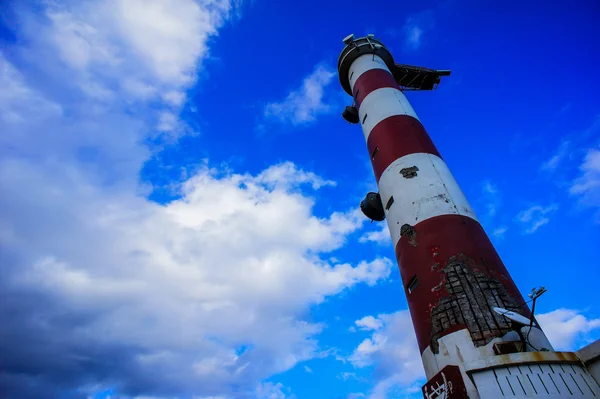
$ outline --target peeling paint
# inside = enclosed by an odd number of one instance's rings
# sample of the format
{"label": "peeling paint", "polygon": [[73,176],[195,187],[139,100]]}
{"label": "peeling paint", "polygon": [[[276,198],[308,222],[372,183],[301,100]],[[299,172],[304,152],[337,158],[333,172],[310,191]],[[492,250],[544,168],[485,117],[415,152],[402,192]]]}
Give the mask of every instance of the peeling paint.
{"label": "peeling paint", "polygon": [[413,166],[405,168],[404,168],[400,170],[400,175],[401,173],[404,178],[412,178],[417,176],[417,171],[419,170],[417,166]]}
{"label": "peeling paint", "polygon": [[400,236],[402,237],[406,236],[410,245],[413,247],[417,247],[416,234],[415,228],[408,224],[405,224],[401,226],[400,232]]}
{"label": "peeling paint", "polygon": [[434,286],[431,290],[433,292],[441,290],[445,282],[446,281],[443,281],[438,284],[439,285]]}
{"label": "peeling paint", "polygon": [[450,258],[442,271],[444,278],[440,284],[432,288],[432,292],[439,291],[444,287],[447,295],[441,297],[438,303],[432,307],[430,315],[432,328],[431,342],[430,343],[433,353],[438,353],[439,347],[438,338],[443,335],[445,331],[462,326],[467,328],[475,346],[485,345],[495,338],[504,336],[512,327],[509,320],[491,311],[494,306],[510,309],[518,309],[520,304],[516,299],[511,296],[504,285],[499,281],[480,272],[476,271],[477,265],[474,260],[461,255],[458,255]]}

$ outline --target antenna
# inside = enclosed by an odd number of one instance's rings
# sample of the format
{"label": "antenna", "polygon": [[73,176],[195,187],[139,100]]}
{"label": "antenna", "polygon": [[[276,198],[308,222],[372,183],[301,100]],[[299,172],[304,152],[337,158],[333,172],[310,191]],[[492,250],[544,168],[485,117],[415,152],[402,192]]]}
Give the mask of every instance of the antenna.
{"label": "antenna", "polygon": [[545,287],[541,287],[537,288],[533,288],[531,293],[527,295],[532,299],[532,306],[531,317],[529,323],[529,329],[527,335],[525,339],[528,344],[535,350],[538,351],[538,349],[533,346],[529,341],[529,336],[532,329],[534,318],[534,316],[536,301],[539,297],[547,291]]}

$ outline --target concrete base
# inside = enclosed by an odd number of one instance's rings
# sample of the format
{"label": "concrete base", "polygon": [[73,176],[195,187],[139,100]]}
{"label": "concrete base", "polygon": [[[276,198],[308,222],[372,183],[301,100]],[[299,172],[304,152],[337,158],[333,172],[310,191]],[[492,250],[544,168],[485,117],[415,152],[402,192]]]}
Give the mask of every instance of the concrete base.
{"label": "concrete base", "polygon": [[460,366],[447,366],[423,387],[424,398],[429,399],[441,398],[451,399],[468,398],[472,399],[531,398],[600,398],[600,339],[576,352],[521,352],[483,358],[465,363]]}
{"label": "concrete base", "polygon": [[598,340],[576,352],[577,355],[595,381],[600,385],[600,340]]}
{"label": "concrete base", "polygon": [[596,398],[600,397],[600,386],[573,352],[524,352],[508,355],[497,356],[475,365],[467,365],[467,373],[474,382],[481,398]]}

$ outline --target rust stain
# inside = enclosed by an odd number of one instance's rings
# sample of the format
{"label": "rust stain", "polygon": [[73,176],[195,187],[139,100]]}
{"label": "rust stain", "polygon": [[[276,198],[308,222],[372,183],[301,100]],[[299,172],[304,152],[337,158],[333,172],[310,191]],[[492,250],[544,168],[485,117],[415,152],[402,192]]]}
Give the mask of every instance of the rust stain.
{"label": "rust stain", "polygon": [[482,370],[500,367],[530,364],[552,364],[556,363],[561,364],[580,364],[580,359],[572,352],[551,352],[522,352],[510,354],[498,355],[488,358],[482,362],[477,362],[476,367],[470,366],[468,372],[471,373],[476,370]]}
{"label": "rust stain", "polygon": [[537,362],[541,362],[545,360],[543,356],[542,357],[542,353],[538,352],[531,352],[530,355],[532,358],[532,360],[534,360]]}

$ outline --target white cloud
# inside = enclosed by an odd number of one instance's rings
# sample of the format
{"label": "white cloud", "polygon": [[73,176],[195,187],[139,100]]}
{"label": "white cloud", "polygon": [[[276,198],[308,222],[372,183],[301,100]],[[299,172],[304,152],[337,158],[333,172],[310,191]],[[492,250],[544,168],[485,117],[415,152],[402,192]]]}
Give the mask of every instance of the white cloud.
{"label": "white cloud", "polygon": [[407,22],[407,25],[405,25],[405,42],[408,46],[413,49],[418,49],[421,44],[421,38],[423,34],[423,29],[413,23]]}
{"label": "white cloud", "polygon": [[558,210],[558,204],[552,204],[547,206],[534,205],[525,210],[522,211],[517,215],[516,220],[521,224],[524,229],[524,234],[531,234],[550,221],[549,217]]}
{"label": "white cloud", "polygon": [[180,106],[185,100],[185,93],[178,91],[170,91],[163,94],[163,98],[166,102],[175,106]]}
{"label": "white cloud", "polygon": [[488,217],[493,217],[496,215],[501,203],[500,193],[496,185],[494,185],[491,181],[487,180],[481,183],[482,190],[484,199],[486,203],[487,213]]}
{"label": "white cloud", "polygon": [[563,161],[569,154],[569,151],[571,147],[571,144],[569,140],[563,140],[553,155],[546,161],[541,165],[541,170],[546,171],[553,171],[557,169]]}
{"label": "white cloud", "polygon": [[[31,46],[20,50],[29,57],[1,61],[0,89],[0,248],[3,258],[0,291],[12,300],[0,302],[0,315],[12,314],[0,324],[0,383],[22,398],[59,395],[60,390],[91,386],[114,387],[120,394],[141,397],[170,397],[194,393],[200,397],[233,397],[236,389],[252,393],[261,380],[320,354],[315,336],[325,327],[302,319],[308,308],[357,284],[373,285],[389,276],[392,263],[385,258],[352,263],[329,261],[329,252],[343,246],[347,235],[363,226],[356,210],[314,217],[314,201],[301,189],[317,189],[334,183],[287,163],[273,166],[256,175],[216,170],[204,163],[177,185],[181,198],[163,205],[148,200],[149,187],[139,181],[139,171],[152,154],[142,143],[157,134],[156,124],[163,112],[177,115],[176,103],[193,79],[208,51],[207,41],[227,15],[228,3],[173,0],[167,8],[162,1],[137,2],[103,0],[50,5],[44,12],[49,18],[48,25],[31,24],[23,34]],[[279,384],[262,384],[256,392],[266,398],[288,395]],[[20,370],[18,380],[9,370]],[[33,70],[27,60],[40,64]],[[162,122],[175,122],[171,115]]]}
{"label": "white cloud", "polygon": [[374,242],[381,245],[392,245],[391,237],[388,230],[386,223],[379,223],[376,230],[367,232],[359,238],[359,242],[363,243],[370,242]]}
{"label": "white cloud", "polygon": [[[186,101],[186,92],[195,82],[203,62],[209,55],[208,41],[216,35],[234,9],[233,3],[229,0],[204,1],[184,0],[174,0],[167,3],[160,0],[96,0],[85,2],[67,0],[60,2],[47,2],[44,12],[49,23],[29,25],[27,34],[35,37],[35,49],[42,58],[59,56],[68,71],[55,69],[53,79],[63,79],[66,74],[70,81],[64,85],[73,90],[79,90],[86,96],[102,101],[111,107],[122,102],[136,105],[155,100],[171,110],[163,112],[169,119],[162,118],[156,126],[159,131],[167,132],[169,138],[186,131],[178,128],[180,108]],[[148,116],[143,114],[138,114],[139,119]]]}
{"label": "white cloud", "polygon": [[[119,344],[132,351],[130,361],[153,374],[162,369],[175,373],[182,388],[206,389],[208,394],[241,379],[259,380],[292,367],[299,362],[316,356],[317,344],[313,337],[323,327],[302,321],[295,316],[308,306],[360,283],[372,285],[389,275],[392,265],[384,258],[358,264],[329,264],[314,255],[338,248],[346,236],[360,225],[344,222],[343,214],[320,220],[311,215],[312,201],[300,194],[266,187],[255,177],[247,175],[228,175],[217,179],[213,170],[203,169],[182,185],[184,197],[163,207],[131,194],[121,193],[115,198],[103,195],[91,186],[83,193],[71,192],[44,203],[48,211],[61,216],[60,228],[52,224],[50,214],[36,212],[35,219],[25,219],[15,212],[8,224],[26,231],[16,235],[16,246],[27,246],[27,258],[35,261],[31,268],[22,260],[9,281],[21,292],[36,291],[86,317],[86,321],[76,325],[77,335],[96,345]],[[0,169],[4,195],[15,199],[22,191],[35,199],[46,197],[43,193],[62,188],[59,182],[40,173],[32,175],[5,165]],[[254,348],[239,355],[235,354],[235,348],[248,343]],[[45,235],[48,229],[54,229],[52,238]],[[218,343],[203,337],[218,337]],[[27,202],[18,209],[28,210]],[[31,186],[17,182],[32,182]]]}
{"label": "white cloud", "polygon": [[[139,79],[130,77],[131,78],[123,78],[120,83],[121,88],[127,93],[138,100],[147,101],[154,98],[157,94],[157,88]],[[168,93],[162,96],[164,98]]]}
{"label": "white cloud", "polygon": [[421,47],[423,36],[426,32],[432,29],[434,25],[434,18],[432,10],[426,10],[426,11],[411,15],[407,18],[403,27],[405,49],[414,51]]}
{"label": "white cloud", "polygon": [[503,238],[508,229],[506,226],[502,226],[493,230],[492,235],[499,238]]}
{"label": "white cloud", "polygon": [[537,315],[536,318],[556,350],[576,350],[592,341],[590,333],[594,333],[596,340],[600,335],[600,319],[589,319],[578,310],[566,309],[562,308],[546,313]]}
{"label": "white cloud", "polygon": [[383,321],[378,318],[376,318],[372,316],[366,316],[361,319],[355,321],[356,326],[361,330],[376,330],[380,329],[383,325]]}
{"label": "white cloud", "polygon": [[288,188],[292,185],[310,184],[314,190],[327,186],[335,186],[336,182],[329,180],[325,180],[311,172],[307,172],[300,170],[291,162],[286,162],[281,164],[276,168],[271,168],[262,172],[257,178],[260,182],[272,187]]}
{"label": "white cloud", "polygon": [[[133,399],[176,399],[178,398],[170,397],[166,397],[148,396],[137,396]],[[196,399],[221,399],[221,397],[205,397],[203,398],[193,398]],[[108,395],[107,399],[111,399],[110,395],[109,397]]]}
{"label": "white cloud", "polygon": [[343,379],[341,380],[347,381],[351,379],[354,379],[359,380],[359,377],[353,372],[343,372],[339,374],[338,378]]}
{"label": "white cloud", "polygon": [[260,385],[256,391],[255,399],[291,399],[295,398],[295,395],[288,395],[284,392],[285,388],[281,383],[275,383],[268,382]]}
{"label": "white cloud", "polygon": [[275,102],[267,104],[264,110],[264,115],[267,121],[271,120],[296,125],[310,123],[316,121],[317,117],[330,112],[332,108],[325,100],[325,89],[333,80],[336,73],[323,64],[319,64],[309,76],[304,79],[300,88],[290,92],[284,100],[280,102]]}
{"label": "white cloud", "polygon": [[420,399],[422,396],[421,386],[425,383],[425,380],[416,382],[406,386],[405,379],[401,376],[396,374],[379,382],[374,388],[369,395],[369,399],[387,399],[392,398],[415,399]]}
{"label": "white cloud", "polygon": [[409,394],[420,390],[421,381],[424,377],[424,372],[412,323],[408,309],[391,314],[382,314],[376,317],[366,317],[354,323],[359,326],[364,325],[373,331],[372,335],[361,342],[348,359],[355,367],[363,367],[374,366],[375,386],[368,397],[375,399],[393,397],[403,394]]}
{"label": "white cloud", "polygon": [[162,132],[170,132],[178,128],[178,117],[174,114],[170,112],[163,112],[159,114],[157,129]]}
{"label": "white cloud", "polygon": [[150,78],[159,85],[184,86],[194,82],[199,61],[208,55],[208,40],[226,20],[233,6],[229,0],[195,2],[191,0],[172,0],[167,4],[159,0],[100,0],[80,4],[68,1],[61,4],[50,3],[46,14],[52,22],[49,38],[56,46],[63,61],[77,70],[85,70],[97,65],[108,69],[110,73],[121,72],[135,66],[140,67],[133,76]]}
{"label": "white cloud", "polygon": [[569,190],[570,194],[579,197],[582,205],[596,207],[600,207],[600,149],[594,148],[588,149],[588,151],[583,161],[579,167],[580,171],[580,175],[574,181]]}
{"label": "white cloud", "polygon": [[308,373],[313,373],[313,371],[310,367],[306,366],[304,366],[304,370]]}
{"label": "white cloud", "polygon": [[[28,87],[21,73],[11,64],[4,57],[0,52],[0,87],[3,87],[0,91],[0,122],[5,126],[12,125],[16,129],[10,131],[18,135],[19,130],[23,128],[23,124],[28,125],[47,118],[62,116],[63,110],[60,105],[45,98],[36,91]],[[0,136],[0,140],[9,140],[7,127]]]}

